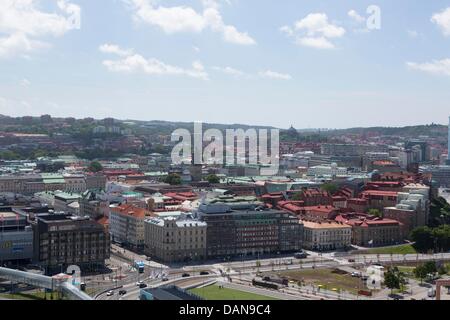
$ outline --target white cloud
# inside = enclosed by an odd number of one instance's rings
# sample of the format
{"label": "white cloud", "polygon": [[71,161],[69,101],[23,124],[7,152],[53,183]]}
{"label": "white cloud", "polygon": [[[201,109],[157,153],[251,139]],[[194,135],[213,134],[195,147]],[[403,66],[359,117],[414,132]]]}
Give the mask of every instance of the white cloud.
{"label": "white cloud", "polygon": [[242,71],[231,67],[225,67],[213,66],[212,69],[219,72],[237,77],[240,77],[249,76],[249,75]]}
{"label": "white cloud", "polygon": [[304,46],[316,48],[321,49],[333,49],[334,47],[333,43],[330,42],[327,38],[323,37],[305,37],[301,38],[299,37],[296,41],[297,44]]}
{"label": "white cloud", "polygon": [[328,22],[328,18],[326,14],[322,13],[312,13],[307,16],[303,19],[295,23],[295,28],[298,30],[305,30],[308,36],[315,36],[320,35],[329,38],[335,38],[342,37],[345,33],[345,29],[341,27],[332,24]]}
{"label": "white cloud", "polygon": [[348,16],[354,20],[355,21],[359,23],[363,23],[366,19],[360,15],[353,9],[348,12]]}
{"label": "white cloud", "polygon": [[411,38],[415,38],[419,37],[420,34],[418,34],[420,33],[414,30],[407,30],[408,36]]}
{"label": "white cloud", "polygon": [[171,75],[186,76],[206,80],[210,79],[204,67],[200,62],[196,61],[192,63],[192,67],[189,69],[167,64],[155,58],[145,58],[141,55],[132,53],[133,51],[129,49],[130,54],[124,54],[128,50],[122,50],[119,46],[113,45],[103,45],[98,49],[101,51],[105,48],[114,48],[113,50],[109,50],[108,53],[114,53],[121,58],[117,60],[104,60],[103,64],[110,72],[136,73],[140,72],[151,75]]}
{"label": "white cloud", "polygon": [[104,44],[100,46],[99,49],[101,52],[106,53],[115,54],[121,56],[127,56],[133,54],[133,50],[128,49],[128,50],[121,49],[119,46],[110,44]]}
{"label": "white cloud", "polygon": [[328,21],[328,16],[324,13],[311,13],[304,18],[295,22],[294,27],[284,26],[279,29],[291,37],[295,37],[295,43],[304,46],[322,49],[331,49],[335,47],[330,39],[343,37],[345,33],[345,29]]}
{"label": "white cloud", "polygon": [[279,30],[284,33],[288,35],[289,36],[293,36],[294,32],[292,28],[286,25],[284,26],[282,26]]}
{"label": "white cloud", "polygon": [[32,84],[31,83],[28,79],[25,78],[21,80],[19,84],[20,84],[20,86],[24,87],[28,87]]}
{"label": "white cloud", "polygon": [[218,72],[229,75],[234,77],[250,79],[254,79],[259,78],[277,80],[291,80],[292,76],[288,74],[285,74],[269,70],[259,72],[259,73],[256,74],[248,73],[228,66],[226,67],[213,66],[212,69]]}
{"label": "white cloud", "polygon": [[292,76],[288,74],[278,73],[280,72],[275,72],[270,70],[266,70],[266,71],[259,72],[259,76],[263,78],[273,79],[280,80],[291,80],[292,78]]}
{"label": "white cloud", "polygon": [[48,47],[48,44],[37,40],[33,40],[29,38],[23,33],[15,33],[5,37],[0,37],[0,58],[10,58],[19,55],[23,55],[32,51]]}
{"label": "white cloud", "polygon": [[450,59],[444,59],[442,60],[434,60],[431,62],[422,63],[408,62],[406,64],[411,70],[415,70],[424,72],[436,75],[441,75],[450,76]]}
{"label": "white cloud", "polygon": [[134,19],[160,28],[166,33],[171,34],[181,32],[190,32],[199,33],[207,29],[222,34],[225,41],[236,44],[245,45],[252,45],[257,44],[255,40],[245,32],[240,32],[234,26],[225,24],[221,15],[218,9],[217,1],[203,0],[204,9],[202,13],[199,13],[192,8],[187,6],[181,6],[165,7],[160,5],[156,6],[151,0],[129,0],[134,11]]}
{"label": "white cloud", "polygon": [[431,19],[432,22],[438,25],[441,30],[445,36],[450,36],[450,7],[446,9],[439,13],[434,14]]}
{"label": "white cloud", "polygon": [[56,3],[61,13],[48,13],[41,11],[37,8],[38,0],[0,0],[0,34],[5,34],[0,39],[0,58],[11,57],[20,54],[24,54],[37,49],[50,46],[48,44],[38,40],[38,38],[48,36],[58,37],[75,28],[76,24],[74,17],[79,17],[81,11],[80,7],[64,0],[60,0]]}

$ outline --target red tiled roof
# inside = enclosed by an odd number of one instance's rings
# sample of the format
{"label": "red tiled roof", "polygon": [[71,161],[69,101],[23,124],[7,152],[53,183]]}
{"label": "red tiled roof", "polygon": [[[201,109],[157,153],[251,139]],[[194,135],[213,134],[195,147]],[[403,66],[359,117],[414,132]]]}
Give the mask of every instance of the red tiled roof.
{"label": "red tiled roof", "polygon": [[111,209],[111,211],[125,215],[132,216],[138,218],[144,218],[150,213],[146,210],[129,204],[125,204]]}
{"label": "red tiled roof", "polygon": [[369,196],[373,195],[384,196],[397,196],[398,194],[398,192],[394,191],[389,191],[371,190],[367,190],[365,191],[362,192],[363,197],[365,195]]}

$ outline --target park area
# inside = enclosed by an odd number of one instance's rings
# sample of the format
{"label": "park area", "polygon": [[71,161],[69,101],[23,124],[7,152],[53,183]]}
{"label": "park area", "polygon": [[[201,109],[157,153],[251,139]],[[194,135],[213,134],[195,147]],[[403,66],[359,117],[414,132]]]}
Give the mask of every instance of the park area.
{"label": "park area", "polygon": [[303,270],[289,271],[278,273],[279,276],[288,278],[289,280],[294,281],[303,285],[311,285],[328,290],[338,291],[342,291],[342,290],[356,294],[358,291],[366,289],[365,283],[360,278],[352,276],[344,271],[333,269],[307,269]]}
{"label": "park area", "polygon": [[353,253],[360,254],[398,254],[402,255],[411,254],[417,254],[417,252],[415,248],[410,244],[406,244],[406,245],[393,246],[389,247],[376,248],[365,250],[357,251]]}
{"label": "park area", "polygon": [[276,300],[276,299],[248,292],[226,288],[220,287],[217,285],[212,285],[201,288],[197,288],[189,290],[191,292],[207,300],[222,300],[220,301],[227,300]]}

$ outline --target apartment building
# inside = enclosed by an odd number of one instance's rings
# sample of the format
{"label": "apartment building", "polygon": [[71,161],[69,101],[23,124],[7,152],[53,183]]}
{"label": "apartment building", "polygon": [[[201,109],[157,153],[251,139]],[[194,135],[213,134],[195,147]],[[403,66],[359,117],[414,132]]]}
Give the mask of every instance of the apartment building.
{"label": "apartment building", "polygon": [[138,250],[144,248],[144,239],[145,241],[144,232],[144,220],[151,214],[147,210],[128,204],[124,204],[110,209],[109,220],[109,229],[112,242],[117,242]]}
{"label": "apartment building", "polygon": [[328,155],[351,156],[362,156],[369,152],[388,152],[388,146],[384,145],[366,144],[334,144],[326,143],[321,145],[321,151],[322,155]]}
{"label": "apartment building", "polygon": [[373,247],[400,244],[404,238],[402,224],[396,220],[377,217],[364,214],[351,213],[349,214],[343,214],[335,218],[335,220],[346,224],[352,227],[352,244],[364,247]]}
{"label": "apartment building", "polygon": [[35,174],[31,173],[29,174],[16,174],[0,176],[0,192],[8,192],[28,195],[48,191],[55,191],[59,190],[67,192],[81,193],[88,189],[105,189],[106,177],[102,175],[90,175],[86,176],[82,175],[75,175],[69,174],[65,175],[50,173]]}
{"label": "apartment building", "polygon": [[87,189],[86,184],[86,178],[83,174],[76,175],[72,174],[74,175],[64,175],[65,187],[63,190],[70,193],[81,193],[85,191]]}
{"label": "apartment building", "polygon": [[91,218],[96,219],[103,217],[109,217],[109,202],[105,193],[100,191],[86,190],[88,191],[83,192],[81,196],[80,203],[80,216],[87,216]]}
{"label": "apartment building", "polygon": [[60,212],[70,213],[74,215],[79,215],[79,201],[81,197],[81,195],[77,193],[58,192],[54,192],[54,200],[53,204],[55,211]]}
{"label": "apartment building", "polygon": [[301,249],[303,226],[294,215],[288,212],[277,210],[271,210],[261,207],[253,208],[251,203],[244,207],[242,202],[239,209],[232,209],[228,204],[220,203],[202,203],[197,213],[200,220],[206,222],[208,226],[207,233],[207,257],[227,257],[243,255],[256,255],[283,252],[293,252]]}
{"label": "apartment building", "polygon": [[81,267],[91,268],[104,266],[105,260],[109,258],[110,254],[110,244],[109,235],[101,225],[91,219],[64,214],[37,214],[32,221],[32,225],[34,233],[34,261],[45,268],[47,272],[59,271],[71,265],[77,265]]}
{"label": "apartment building", "polygon": [[352,227],[343,223],[330,220],[301,220],[304,226],[303,243],[305,249],[317,251],[328,251],[346,249],[351,245],[352,235]]}
{"label": "apartment building", "polygon": [[86,190],[105,190],[107,181],[107,179],[106,175],[100,173],[97,173],[93,174],[87,174],[85,180],[86,186]]}
{"label": "apartment building", "polygon": [[27,222],[26,216],[21,215],[9,207],[2,207],[0,210],[0,266],[4,263],[20,261],[25,261],[30,262],[33,256],[33,232],[31,227]]}
{"label": "apartment building", "polygon": [[305,206],[333,205],[333,200],[330,194],[329,193],[318,188],[308,188],[310,189],[303,190],[298,193],[298,198],[295,200],[299,200],[304,202]]}
{"label": "apartment building", "polygon": [[382,210],[386,207],[394,206],[397,204],[398,196],[398,192],[392,191],[367,190],[361,193],[361,198],[367,201],[368,208],[372,208]]}
{"label": "apartment building", "polygon": [[153,258],[167,263],[196,261],[200,261],[206,259],[207,237],[207,223],[198,220],[190,219],[183,217],[168,217],[164,218],[154,218],[145,220],[145,253]]}

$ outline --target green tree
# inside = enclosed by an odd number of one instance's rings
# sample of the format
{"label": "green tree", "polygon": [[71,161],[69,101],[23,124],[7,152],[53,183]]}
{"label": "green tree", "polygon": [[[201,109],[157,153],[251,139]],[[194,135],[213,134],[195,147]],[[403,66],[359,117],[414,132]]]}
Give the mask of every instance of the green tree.
{"label": "green tree", "polygon": [[370,209],[366,212],[370,215],[376,216],[378,217],[382,217],[383,214],[382,213],[379,209],[373,208],[371,209]]}
{"label": "green tree", "polygon": [[321,188],[322,190],[327,192],[331,194],[332,195],[336,193],[339,189],[339,188],[336,184],[330,183],[326,183],[321,186]]}
{"label": "green tree", "polygon": [[302,193],[300,192],[295,193],[292,197],[292,200],[295,201],[300,201],[302,198]]}
{"label": "green tree", "polygon": [[401,273],[397,267],[392,267],[394,268],[388,268],[388,269],[385,273],[384,284],[385,282],[386,287],[390,289],[392,294],[394,289],[401,289],[406,284],[406,280],[404,275],[402,272]]}
{"label": "green tree", "polygon": [[428,275],[429,274],[433,274],[437,272],[437,270],[436,263],[433,261],[429,261],[424,264],[424,268]]}
{"label": "green tree", "polygon": [[169,174],[165,179],[164,177],[163,182],[167,183],[171,185],[180,185],[182,181],[181,182],[181,178],[179,174]]}
{"label": "green tree", "polygon": [[103,170],[103,168],[101,164],[97,161],[92,161],[94,162],[91,162],[88,168],[88,171],[92,172],[96,173],[94,172],[99,172]]}
{"label": "green tree", "polygon": [[209,175],[205,178],[207,182],[208,181],[211,184],[216,184],[220,183],[220,179],[217,175],[211,174]]}
{"label": "green tree", "polygon": [[446,252],[450,250],[450,225],[441,225],[435,228],[425,227],[420,227],[413,230],[410,236],[411,240],[415,242],[414,246],[418,251],[423,252],[433,251],[436,252]]}
{"label": "green tree", "polygon": [[414,273],[415,277],[419,278],[422,284],[424,282],[422,281],[426,278],[427,274],[428,274],[424,265],[419,265],[414,269]]}
{"label": "green tree", "polygon": [[423,226],[425,227],[419,227],[415,229],[412,231],[410,236],[411,240],[415,242],[414,244],[414,248],[419,251],[422,252],[426,252],[434,247],[434,240],[432,235],[432,231],[429,227]]}

